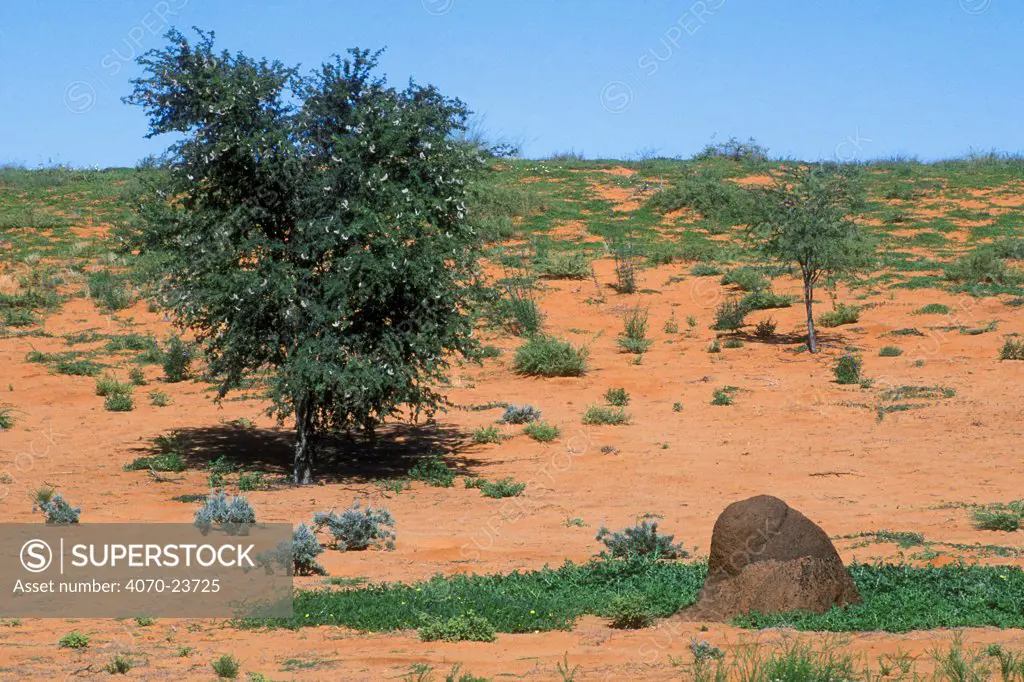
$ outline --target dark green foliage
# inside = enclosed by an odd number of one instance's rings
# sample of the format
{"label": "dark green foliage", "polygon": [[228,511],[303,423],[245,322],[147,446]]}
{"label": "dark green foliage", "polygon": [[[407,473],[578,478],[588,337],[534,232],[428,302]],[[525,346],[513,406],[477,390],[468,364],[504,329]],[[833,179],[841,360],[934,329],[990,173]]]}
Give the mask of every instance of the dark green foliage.
{"label": "dark green foliage", "polygon": [[183,381],[189,377],[189,370],[193,357],[193,351],[190,345],[177,336],[171,336],[162,355],[162,365],[166,381],[170,383],[175,383]]}
{"label": "dark green foliage", "polygon": [[471,610],[463,614],[446,619],[425,617],[424,622],[419,629],[419,636],[422,641],[443,641],[448,642],[469,641],[490,642],[495,640],[495,629],[486,618],[478,615]]}
{"label": "dark green foliage", "polygon": [[128,471],[151,470],[159,472],[183,472],[187,467],[185,461],[181,458],[180,453],[173,452],[165,452],[150,456],[139,457],[129,463],[124,465],[124,469]]}
{"label": "dark green foliage", "polygon": [[526,487],[526,483],[516,482],[510,476],[493,482],[484,480],[480,480],[477,486],[484,497],[499,499],[509,497],[516,497],[522,494]]}
{"label": "dark green foliage", "polygon": [[944,272],[946,279],[967,285],[982,284],[1010,285],[1020,283],[1024,278],[1021,273],[1008,267],[1005,262],[992,247],[987,245],[978,247],[945,267]]}
{"label": "dark green foliage", "polygon": [[126,412],[134,410],[134,397],[130,391],[118,391],[106,395],[104,399],[104,410],[111,412]]}
{"label": "dark green foliage", "polygon": [[635,525],[613,533],[604,527],[600,528],[595,538],[606,546],[600,555],[607,559],[634,559],[638,558],[657,559],[673,559],[684,558],[689,555],[682,547],[681,543],[673,544],[674,535],[659,535],[657,523],[645,520]]}
{"label": "dark green foliage", "polygon": [[728,349],[734,349],[743,347],[743,342],[739,339],[733,338],[729,338],[722,343],[722,347]]}
{"label": "dark green foliage", "polygon": [[903,354],[903,350],[897,347],[891,346],[886,346],[881,348],[879,352],[879,357],[895,357],[899,356]]}
{"label": "dark green foliage", "polygon": [[391,529],[396,525],[390,512],[384,509],[375,509],[369,506],[363,508],[357,499],[354,504],[339,515],[332,511],[327,513],[315,513],[314,518],[314,532],[326,527],[333,537],[333,544],[340,551],[361,551],[373,546],[383,545],[387,549],[393,549],[396,536]]}
{"label": "dark green foliage", "polygon": [[1011,509],[1000,509],[984,508],[975,510],[972,515],[972,520],[976,528],[983,530],[1013,532],[1019,530],[1021,523],[1021,514]]}
{"label": "dark green foliage", "polygon": [[588,354],[586,348],[577,347],[570,343],[546,336],[537,336],[529,339],[517,349],[512,365],[514,371],[518,374],[551,377],[559,376],[570,377],[582,376],[586,372],[587,366],[586,359]]}
{"label": "dark green foliage", "polygon": [[691,269],[691,275],[700,277],[701,276],[717,276],[722,274],[721,268],[711,263],[699,262],[694,265]]}
{"label": "dark green foliage", "polygon": [[912,314],[916,315],[939,314],[945,315],[950,313],[950,308],[947,306],[942,304],[932,303],[933,304],[928,304],[912,312]]}
{"label": "dark green foliage", "polygon": [[841,303],[832,310],[821,314],[818,320],[818,324],[823,327],[829,328],[847,324],[852,324],[859,321],[860,307]]}
{"label": "dark green foliage", "polygon": [[246,492],[262,490],[266,489],[268,485],[262,472],[241,472],[238,477],[237,486],[239,491]]}
{"label": "dark green foliage", "polygon": [[825,279],[849,275],[869,269],[874,261],[874,242],[864,228],[850,218],[864,206],[865,194],[862,182],[863,174],[853,167],[830,164],[810,164],[800,167],[785,167],[774,185],[758,190],[757,209],[753,211],[750,223],[764,255],[784,264],[796,264],[800,269],[807,317],[808,349],[813,353],[818,351],[812,308],[815,288]]}
{"label": "dark green foliage", "polygon": [[612,389],[608,389],[603,396],[607,404],[616,407],[624,407],[628,405],[630,401],[630,397],[625,388],[616,388]]}
{"label": "dark green foliage", "polygon": [[471,295],[477,280],[479,235],[467,219],[467,183],[481,167],[477,145],[456,139],[469,114],[462,102],[415,82],[397,90],[376,74],[379,53],[354,49],[305,75],[277,61],[253,59],[241,53],[215,52],[213,34],[200,32],[193,42],[172,29],[167,46],[139,58],[142,72],[126,102],[141,106],[149,118],[151,136],[174,134],[165,170],[140,192],[139,230],[128,245],[160,256],[161,294],[179,326],[190,331],[204,355],[206,376],[217,384],[220,395],[240,386],[250,373],[265,372],[274,416],[295,419],[297,432],[293,478],[296,483],[312,482],[317,434],[356,427],[370,435],[384,419],[407,413],[430,416],[445,400],[435,387],[444,384],[450,360],[474,351]]}
{"label": "dark green foliage", "polygon": [[455,472],[450,469],[442,458],[434,456],[419,460],[409,470],[408,477],[413,480],[422,482],[433,487],[439,487],[448,488],[454,485]]}
{"label": "dark green foliage", "polygon": [[777,324],[774,319],[768,318],[760,321],[755,328],[755,336],[760,339],[767,340],[774,338],[776,332]]}
{"label": "dark green foliage", "polygon": [[240,665],[235,657],[228,655],[223,655],[211,663],[211,667],[219,679],[237,679],[240,669]]}
{"label": "dark green foliage", "polygon": [[722,388],[715,389],[713,392],[712,400],[710,404],[714,406],[727,406],[732,405],[734,401],[733,396],[737,389],[734,387],[727,386]]}
{"label": "dark green foliage", "polygon": [[700,213],[703,217],[720,225],[731,225],[742,224],[754,206],[753,194],[748,190],[722,177],[709,169],[700,169],[681,178],[676,186],[668,188],[654,194],[645,206],[656,212],[666,213],[683,208],[688,208]]}
{"label": "dark green foliage", "polygon": [[737,162],[751,164],[761,164],[768,161],[768,149],[760,144],[752,137],[745,142],[735,137],[730,137],[727,141],[718,143],[710,143],[692,158],[696,160],[705,160],[724,159]]}
{"label": "dark green foliage", "polygon": [[0,430],[8,430],[14,427],[15,420],[11,413],[11,409],[5,407],[0,409]]}
{"label": "dark green foliage", "polygon": [[777,294],[768,289],[762,289],[747,294],[741,301],[742,306],[748,310],[760,310],[791,307],[793,300],[791,296],[781,294]]}
{"label": "dark green foliage", "polygon": [[1000,360],[1024,360],[1024,339],[1017,339],[1009,336],[1005,341],[1003,346],[1000,351]]}
{"label": "dark green foliage", "polygon": [[55,365],[55,370],[60,374],[75,376],[95,376],[101,371],[101,366],[93,361],[68,357],[63,357],[58,359]]}
{"label": "dark green foliage", "polygon": [[624,326],[624,331],[620,333],[616,343],[620,350],[627,353],[642,354],[648,350],[654,342],[646,337],[649,325],[647,311],[635,308],[625,314],[623,318]]}
{"label": "dark green foliage", "polygon": [[843,354],[839,359],[833,368],[833,372],[836,378],[836,383],[841,384],[859,384],[862,379],[862,361],[859,356],[852,354]]}

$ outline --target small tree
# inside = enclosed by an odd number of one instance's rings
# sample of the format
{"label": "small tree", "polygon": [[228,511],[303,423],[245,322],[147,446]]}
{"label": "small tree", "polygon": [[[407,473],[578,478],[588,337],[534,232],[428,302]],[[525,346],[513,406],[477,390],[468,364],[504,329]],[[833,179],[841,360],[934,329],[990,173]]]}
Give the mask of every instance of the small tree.
{"label": "small tree", "polygon": [[149,137],[171,132],[179,137],[167,152],[165,169],[142,194],[135,247],[159,255],[162,295],[180,327],[191,330],[207,361],[206,375],[218,382],[220,398],[250,375],[266,374],[274,416],[295,419],[297,431],[293,475],[296,485],[312,482],[318,433],[355,427],[370,435],[384,419],[407,411],[414,419],[445,404],[436,388],[444,383],[450,357],[475,350],[467,299],[476,276],[476,237],[465,219],[465,180],[481,161],[475,148],[456,139],[469,114],[462,102],[415,82],[398,91],[374,74],[379,54],[353,48],[347,58],[335,57],[307,76],[281,63],[213,50],[214,34],[201,31],[194,44],[172,29],[166,48],[150,51],[138,59],[144,71],[126,102],[144,107],[150,122]]}
{"label": "small tree", "polygon": [[766,255],[782,263],[798,265],[802,280],[808,331],[808,349],[813,353],[818,351],[813,316],[813,299],[815,288],[823,280],[852,274],[868,269],[874,261],[874,242],[865,230],[850,218],[862,206],[864,194],[856,168],[831,164],[814,165],[783,168],[773,184],[761,190],[752,229]]}

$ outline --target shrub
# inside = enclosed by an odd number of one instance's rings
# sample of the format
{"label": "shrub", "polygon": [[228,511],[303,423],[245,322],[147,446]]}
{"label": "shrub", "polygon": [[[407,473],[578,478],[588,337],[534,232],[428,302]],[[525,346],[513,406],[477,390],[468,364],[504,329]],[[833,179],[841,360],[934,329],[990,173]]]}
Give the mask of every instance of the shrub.
{"label": "shrub", "polygon": [[194,524],[200,528],[207,527],[215,523],[222,524],[230,529],[238,525],[256,523],[256,515],[248,500],[243,496],[235,496],[229,501],[224,491],[220,490],[209,494],[194,516]]}
{"label": "shrub", "polygon": [[0,408],[0,430],[8,430],[14,427],[15,421],[10,408]]}
{"label": "shrub", "polygon": [[127,392],[131,390],[129,385],[122,384],[114,377],[109,375],[105,375],[96,379],[95,394],[98,396],[105,397],[114,394]]}
{"label": "shrub", "polygon": [[767,340],[773,339],[776,333],[777,324],[775,320],[770,318],[759,321],[755,328],[755,336],[760,339]]}
{"label": "shrub", "polygon": [[292,548],[293,573],[300,576],[319,575],[324,575],[326,572],[322,565],[317,561],[317,557],[324,551],[312,530],[305,523],[301,523],[293,530]]}
{"label": "shrub", "polygon": [[105,672],[112,675],[117,674],[126,674],[134,667],[131,660],[121,655],[114,655],[104,667]]}
{"label": "shrub", "polygon": [[605,548],[600,555],[606,559],[628,559],[639,558],[662,559],[675,559],[688,557],[688,553],[683,549],[681,544],[673,544],[674,535],[659,535],[657,522],[646,521],[613,533],[603,526],[599,530],[595,539],[604,544]]}
{"label": "shrub", "polygon": [[944,277],[951,281],[967,284],[985,283],[1006,285],[1015,283],[1020,280],[1020,273],[1009,268],[1005,262],[991,246],[983,246],[975,249],[944,268]]}
{"label": "shrub", "polygon": [[539,272],[542,277],[553,279],[585,279],[589,277],[591,272],[591,266],[584,253],[576,252],[553,252],[546,255],[539,264]]}
{"label": "shrub", "polygon": [[159,407],[166,407],[171,403],[171,399],[169,395],[163,392],[157,391],[152,391],[149,395],[151,405]]}
{"label": "shrub", "polygon": [[950,312],[950,308],[944,304],[932,303],[924,306],[912,312],[912,314],[916,315],[939,314],[947,314]]}
{"label": "shrub", "polygon": [[672,411],[677,413],[683,411],[684,407],[682,403],[677,401],[673,403],[672,407]]}
{"label": "shrub", "polygon": [[604,399],[608,405],[618,407],[624,407],[628,405],[630,401],[630,397],[627,391],[623,388],[616,388],[612,389],[608,389],[604,394]]}
{"label": "shrub", "polygon": [[62,648],[81,649],[89,646],[90,638],[86,635],[77,631],[74,631],[63,636],[59,641],[59,646]]}
{"label": "shrub", "polygon": [[637,267],[636,262],[636,258],[629,246],[617,248],[613,251],[616,281],[613,287],[618,294],[630,294],[635,293],[637,289],[635,272]]}
{"label": "shrub", "polygon": [[532,336],[539,333],[543,325],[543,316],[537,303],[530,295],[526,287],[510,289],[507,297],[500,298],[496,305],[495,315],[507,332],[517,336]]}
{"label": "shrub", "polygon": [[125,412],[134,410],[134,400],[131,392],[118,392],[109,394],[104,399],[104,407],[106,411],[115,412]]}
{"label": "shrub", "polygon": [[755,292],[767,288],[768,282],[760,271],[754,268],[747,266],[743,266],[729,271],[725,273],[721,280],[721,284],[726,285],[733,285],[744,291]]}
{"label": "shrub", "polygon": [[691,275],[699,277],[704,276],[718,276],[722,274],[721,269],[713,263],[699,262],[694,265],[690,270]]}
{"label": "shrub", "polygon": [[424,616],[424,623],[419,629],[419,636],[422,641],[442,641],[449,642],[468,641],[491,642],[495,640],[495,631],[490,622],[484,617],[476,614],[471,610],[463,614],[446,619]]}
{"label": "shrub", "polygon": [[493,482],[482,480],[477,487],[481,490],[482,495],[485,497],[498,499],[510,497],[516,497],[522,494],[526,487],[526,483],[517,482],[510,477],[507,477]]}
{"label": "shrub", "polygon": [[694,160],[702,160],[725,159],[738,162],[758,164],[768,161],[768,149],[751,137],[746,142],[734,137],[730,137],[726,142],[710,143],[704,147],[702,151],[694,156]]}
{"label": "shrub", "polygon": [[717,309],[715,321],[711,328],[715,330],[724,331],[734,331],[739,329],[745,324],[745,317],[748,312],[740,300],[730,299],[721,303]]}
{"label": "shrub", "polygon": [[897,357],[903,355],[903,350],[897,347],[893,346],[885,346],[880,349],[879,354],[880,357]]}
{"label": "shrub", "polygon": [[618,629],[640,629],[650,626],[654,620],[654,616],[650,602],[643,594],[637,593],[615,595],[609,605],[607,613],[611,620],[610,627]]}
{"label": "shrub", "polygon": [[721,649],[713,645],[706,641],[699,641],[694,638],[690,640],[689,648],[696,662],[701,662],[711,660],[722,660],[725,656],[725,652]]}
{"label": "shrub", "polygon": [[163,353],[162,365],[167,383],[175,383],[183,381],[189,377],[189,370],[192,360],[192,352],[190,346],[179,337],[175,335],[170,338]]}
{"label": "shrub", "polygon": [[582,420],[583,424],[590,425],[620,425],[629,423],[630,418],[626,412],[620,407],[609,407],[594,405],[590,405],[583,415]]}
{"label": "shrub", "polygon": [[474,430],[472,435],[472,439],[475,444],[497,444],[502,442],[505,438],[504,434],[495,426],[488,426],[486,427],[480,427]]}
{"label": "shrub", "polygon": [[560,432],[559,427],[543,422],[534,422],[527,425],[524,429],[524,433],[529,437],[538,442],[548,442],[552,441],[559,436]]}
{"label": "shrub", "polygon": [[535,421],[541,419],[541,412],[531,405],[518,406],[514,405],[509,405],[505,410],[502,417],[499,422],[505,424],[514,424],[519,425]]}
{"label": "shrub", "polygon": [[732,387],[722,387],[714,390],[711,405],[718,406],[727,406],[732,405],[734,401],[732,395],[736,390]]}
{"label": "shrub", "polygon": [[352,506],[339,515],[332,512],[314,514],[314,531],[326,527],[332,536],[334,546],[340,551],[362,551],[372,546],[376,547],[382,545],[389,550],[394,548],[395,533],[389,529],[396,525],[390,512],[384,509],[375,509],[369,506],[362,508],[359,500],[355,500]]}
{"label": "shrub", "polygon": [[517,349],[513,362],[513,370],[520,375],[552,377],[581,377],[587,370],[587,349],[550,337],[535,336],[529,339]]}
{"label": "shrub", "polygon": [[47,495],[42,488],[36,492],[36,504],[34,511],[38,510],[45,515],[45,523],[58,525],[79,523],[81,508],[74,508],[58,493],[54,494],[51,487]]}
{"label": "shrub", "polygon": [[721,353],[721,346],[719,341],[716,339],[709,344],[707,351],[709,353]]}
{"label": "shrub", "polygon": [[749,293],[741,299],[741,304],[747,311],[783,308],[791,307],[793,300],[791,296],[781,294],[777,294],[768,289],[764,289]]}
{"label": "shrub", "polygon": [[159,472],[183,472],[188,466],[177,451],[161,453],[153,456],[147,456],[139,457],[124,466],[125,471],[152,470]]}
{"label": "shrub", "polygon": [[435,456],[418,460],[410,469],[407,476],[411,479],[422,482],[434,487],[448,488],[454,485],[455,473],[450,469],[442,458]]}
{"label": "shrub", "polygon": [[58,359],[55,365],[56,372],[60,374],[72,376],[96,376],[101,371],[101,366],[96,363],[86,359],[79,359],[63,357]]}
{"label": "shrub", "polygon": [[654,342],[646,338],[649,324],[647,310],[642,311],[638,308],[635,308],[624,316],[624,330],[619,336],[617,343],[621,351],[636,354],[644,354]]}
{"label": "shrub", "polygon": [[100,307],[109,310],[119,310],[127,308],[133,304],[134,297],[127,285],[126,278],[122,275],[118,275],[108,270],[90,273],[87,280],[89,297]]}
{"label": "shrub", "polygon": [[1000,352],[1000,360],[1024,360],[1024,340],[1019,340],[1012,338],[1007,338]]}
{"label": "shrub", "polygon": [[129,372],[129,380],[132,385],[137,386],[143,386],[147,384],[147,381],[144,373],[140,367],[133,367]]}
{"label": "shrub", "polygon": [[268,486],[264,478],[264,474],[260,472],[240,472],[237,484],[239,491],[253,491],[262,490]]}
{"label": "shrub", "polygon": [[722,348],[733,349],[743,347],[743,343],[740,339],[730,338],[725,340],[722,344]]}
{"label": "shrub", "polygon": [[223,655],[211,663],[211,667],[219,679],[237,679],[240,669],[240,665],[237,659],[229,655]]}
{"label": "shrub", "polygon": [[832,310],[822,313],[819,317],[818,324],[823,327],[829,328],[847,324],[855,323],[859,321],[860,307],[841,303]]}
{"label": "shrub", "polygon": [[846,354],[841,356],[833,368],[833,372],[837,383],[846,385],[853,384],[859,384],[862,379],[862,361],[859,356],[852,354]]}
{"label": "shrub", "polygon": [[1011,510],[1003,509],[979,509],[974,511],[972,516],[974,525],[977,529],[983,530],[1013,532],[1019,530],[1021,523],[1021,518],[1020,514]]}

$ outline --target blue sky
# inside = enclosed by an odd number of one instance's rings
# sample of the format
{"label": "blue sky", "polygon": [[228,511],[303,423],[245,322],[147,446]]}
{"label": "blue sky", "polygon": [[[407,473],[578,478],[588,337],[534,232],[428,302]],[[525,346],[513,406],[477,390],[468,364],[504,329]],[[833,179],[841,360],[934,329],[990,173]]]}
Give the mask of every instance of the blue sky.
{"label": "blue sky", "polygon": [[678,0],[270,0],[246,2],[198,0],[9,0],[0,9],[0,162],[126,165],[163,148],[167,140],[145,140],[146,123],[141,111],[120,102],[137,70],[132,59],[141,52],[160,45],[168,25],[215,29],[220,47],[312,66],[351,46],[388,48],[381,65],[394,84],[402,85],[410,76],[466,101],[492,134],[518,140],[532,158],[573,149],[593,158],[628,158],[648,149],[667,156],[691,155],[712,139],[753,136],[775,155],[803,158],[867,159],[902,154],[931,159],[963,154],[969,150],[1024,151],[1024,55],[1018,47],[1024,4],[1015,0]]}

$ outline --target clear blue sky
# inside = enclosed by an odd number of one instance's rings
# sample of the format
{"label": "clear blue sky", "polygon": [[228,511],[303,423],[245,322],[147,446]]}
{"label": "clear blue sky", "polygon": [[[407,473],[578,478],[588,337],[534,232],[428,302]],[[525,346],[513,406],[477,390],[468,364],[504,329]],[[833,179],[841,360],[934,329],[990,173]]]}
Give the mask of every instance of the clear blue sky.
{"label": "clear blue sky", "polygon": [[693,154],[713,137],[753,136],[781,157],[861,159],[903,154],[929,159],[959,155],[971,149],[1024,150],[1024,56],[1019,43],[1024,21],[1024,3],[1017,0],[499,0],[162,0],[3,0],[0,15],[0,162],[130,165],[167,142],[143,139],[147,127],[141,111],[120,102],[137,70],[131,57],[161,44],[167,25],[215,29],[221,47],[311,67],[350,46],[389,48],[381,63],[392,82],[401,86],[410,76],[466,101],[492,132],[522,141],[526,155],[536,157],[572,148],[593,157],[627,158],[648,147],[668,156]]}

